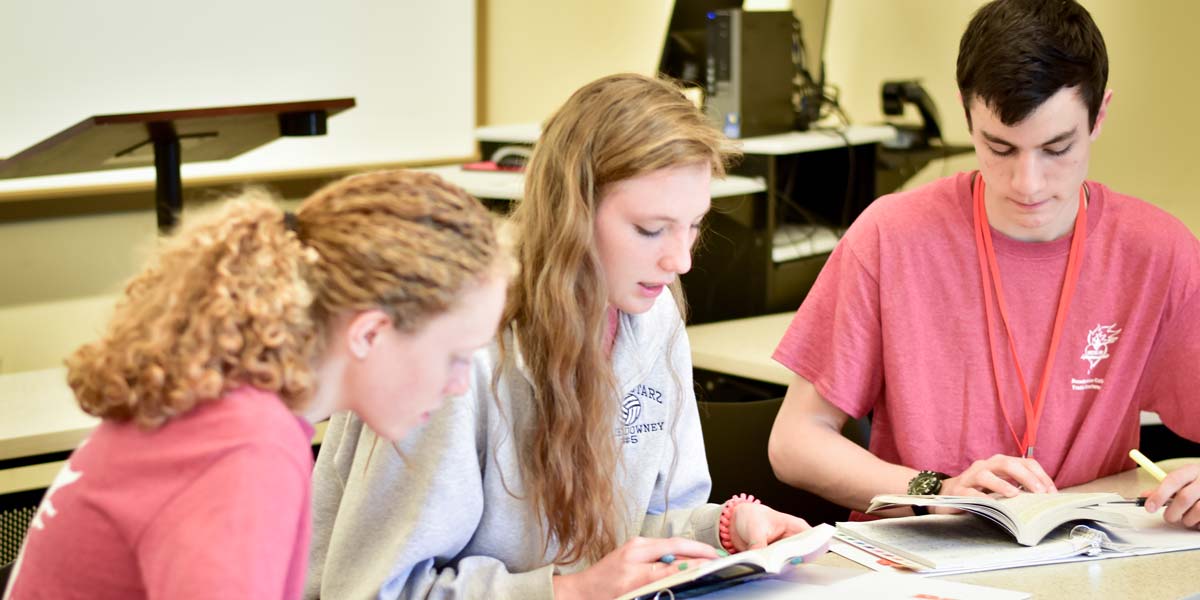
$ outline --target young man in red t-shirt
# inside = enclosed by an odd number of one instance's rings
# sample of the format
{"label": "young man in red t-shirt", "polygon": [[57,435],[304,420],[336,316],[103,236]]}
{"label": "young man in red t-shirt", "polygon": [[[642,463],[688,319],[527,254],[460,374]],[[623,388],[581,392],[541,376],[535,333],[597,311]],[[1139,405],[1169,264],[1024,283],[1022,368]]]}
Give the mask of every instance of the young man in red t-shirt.
{"label": "young man in red t-shirt", "polygon": [[[855,223],[835,250],[773,357],[796,373],[769,440],[772,465],[780,479],[860,511],[879,493],[1016,494],[1018,490],[1052,491],[1134,467],[1126,453],[1139,443],[1139,410],[1157,411],[1167,426],[1191,440],[1200,440],[1200,413],[1190,405],[1200,378],[1200,243],[1183,224],[1158,208],[1085,179],[1091,144],[1098,138],[1113,93],[1105,90],[1108,66],[1104,40],[1086,10],[1073,1],[997,0],[979,9],[962,38],[958,62],[958,82],[980,168],[876,201]],[[1154,512],[1173,496],[1163,518],[1194,528],[1200,523],[1200,463],[1173,471],[1152,493],[1146,507]],[[844,421],[873,413],[870,453],[838,435]]]}

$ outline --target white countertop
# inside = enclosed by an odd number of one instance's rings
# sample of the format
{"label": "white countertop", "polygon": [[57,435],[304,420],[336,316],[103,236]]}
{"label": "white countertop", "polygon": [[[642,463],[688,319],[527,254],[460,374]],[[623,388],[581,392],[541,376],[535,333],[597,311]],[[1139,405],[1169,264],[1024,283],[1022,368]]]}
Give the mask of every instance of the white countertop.
{"label": "white countertop", "polygon": [[[795,131],[780,134],[735,140],[746,154],[783,155],[845,147],[845,140],[832,130],[821,130]],[[536,123],[515,124],[478,127],[474,133],[479,141],[497,143],[534,144],[540,135],[540,125]],[[893,127],[886,125],[867,126],[863,125],[852,125],[841,130],[852,145],[878,143],[893,139],[897,133]]]}
{"label": "white countertop", "polygon": [[[524,174],[519,172],[501,171],[483,171],[463,170],[461,164],[415,169],[435,174],[447,181],[461,187],[471,195],[481,198],[508,200],[518,200],[523,196],[524,186]],[[766,190],[765,184],[761,179],[736,176],[729,176],[724,179],[713,178],[710,188],[713,198],[717,198],[762,192]]]}

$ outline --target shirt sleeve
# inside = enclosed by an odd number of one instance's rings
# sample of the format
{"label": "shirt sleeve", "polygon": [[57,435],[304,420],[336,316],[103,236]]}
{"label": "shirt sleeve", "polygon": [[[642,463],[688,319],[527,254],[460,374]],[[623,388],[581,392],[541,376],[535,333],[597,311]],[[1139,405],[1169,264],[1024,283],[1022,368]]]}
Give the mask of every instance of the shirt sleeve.
{"label": "shirt sleeve", "polygon": [[1194,442],[1200,442],[1200,411],[1196,410],[1196,390],[1200,389],[1200,331],[1200,269],[1196,270],[1189,283],[1180,294],[1182,298],[1173,308],[1160,326],[1146,368],[1136,393],[1141,409],[1158,413],[1164,424],[1175,433]]}
{"label": "shirt sleeve", "polygon": [[823,397],[854,418],[861,418],[873,408],[883,389],[882,334],[878,277],[878,232],[867,211],[853,225],[832,253],[792,321],[773,355],[776,361],[812,383]]}
{"label": "shirt sleeve", "polygon": [[285,596],[297,544],[306,544],[304,521],[307,517],[309,473],[277,447],[266,445],[245,446],[220,458],[162,508],[144,530],[134,546],[148,597],[167,599],[281,598]]}
{"label": "shirt sleeve", "polygon": [[665,464],[661,465],[640,535],[650,537],[684,537],[707,543],[719,549],[718,522],[721,506],[707,503],[711,490],[711,483],[694,389],[690,345],[685,332],[676,337],[672,351],[672,366],[679,381],[681,405],[672,438],[673,452],[664,453]]}
{"label": "shirt sleeve", "polygon": [[306,598],[552,598],[553,565],[526,572],[510,572],[501,560],[486,555],[461,555],[479,527],[483,509],[482,465],[484,439],[475,404],[490,401],[490,396],[474,397],[490,384],[490,368],[485,373],[476,365],[470,395],[449,400],[421,429],[413,432],[395,447],[379,438],[354,415],[343,415],[330,424],[314,475],[314,535],[311,574],[304,593]]}

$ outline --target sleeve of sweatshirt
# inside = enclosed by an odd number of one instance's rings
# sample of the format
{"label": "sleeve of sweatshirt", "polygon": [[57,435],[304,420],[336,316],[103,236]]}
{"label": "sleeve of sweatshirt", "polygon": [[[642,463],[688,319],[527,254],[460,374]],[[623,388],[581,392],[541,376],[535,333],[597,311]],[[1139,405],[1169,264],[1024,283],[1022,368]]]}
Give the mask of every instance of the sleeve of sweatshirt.
{"label": "sleeve of sweatshirt", "polygon": [[640,535],[652,537],[684,537],[694,539],[721,548],[717,526],[722,506],[707,503],[711,489],[711,483],[693,384],[690,345],[681,321],[677,319],[676,335],[671,347],[671,366],[678,380],[679,392],[676,396],[681,403],[673,433],[674,453],[665,453]]}
{"label": "sleeve of sweatshirt", "polygon": [[471,394],[450,400],[423,427],[410,433],[397,447],[378,437],[354,415],[343,415],[330,424],[313,476],[313,537],[309,579],[305,591],[305,598],[552,598],[553,565],[522,573],[509,572],[504,563],[494,557],[461,555],[478,528],[484,508],[481,467],[486,451],[486,431],[480,407],[492,401],[489,390],[490,368],[473,368]]}

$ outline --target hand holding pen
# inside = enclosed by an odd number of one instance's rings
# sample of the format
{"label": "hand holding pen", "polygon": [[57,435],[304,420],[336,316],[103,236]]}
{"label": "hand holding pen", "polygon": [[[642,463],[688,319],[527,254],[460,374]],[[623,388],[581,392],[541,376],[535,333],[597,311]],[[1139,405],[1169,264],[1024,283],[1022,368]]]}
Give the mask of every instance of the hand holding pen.
{"label": "hand holding pen", "polygon": [[1160,482],[1156,488],[1145,491],[1140,495],[1145,498],[1142,503],[1149,512],[1155,512],[1164,507],[1163,518],[1169,523],[1178,523],[1190,528],[1200,528],[1200,463],[1193,463],[1167,473],[1134,448],[1129,454],[1131,458]]}

